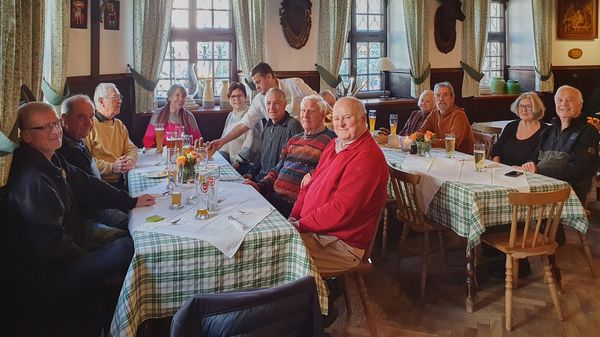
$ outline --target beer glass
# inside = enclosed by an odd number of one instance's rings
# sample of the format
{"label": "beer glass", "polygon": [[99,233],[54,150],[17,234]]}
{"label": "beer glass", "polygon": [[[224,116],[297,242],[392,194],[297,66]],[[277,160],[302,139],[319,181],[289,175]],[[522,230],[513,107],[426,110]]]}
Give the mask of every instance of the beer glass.
{"label": "beer glass", "polygon": [[177,164],[176,160],[177,160],[178,153],[176,148],[168,148],[167,151],[168,154],[167,159],[168,184],[167,188],[172,192],[177,184]]}
{"label": "beer glass", "polygon": [[184,134],[182,136],[182,152],[187,155],[190,151],[191,153],[193,142],[193,137],[192,135]]}
{"label": "beer glass", "polygon": [[196,165],[195,170],[195,176],[196,198],[197,202],[196,217],[198,219],[204,220],[209,218],[209,198],[208,194],[209,190],[208,171],[207,167],[204,165]]}
{"label": "beer glass", "polygon": [[485,148],[485,144],[481,143],[476,143],[473,148],[474,160],[475,164],[475,168],[477,172],[483,172],[485,165],[485,154],[486,150]]}
{"label": "beer glass", "polygon": [[183,144],[182,135],[183,137],[184,127],[180,125],[175,125],[173,131],[174,129],[175,135],[175,147],[177,147],[178,148],[180,152],[182,152]]}
{"label": "beer glass", "polygon": [[157,153],[162,153],[163,149],[164,128],[164,124],[160,123],[156,123],[155,126],[155,134],[157,150]]}
{"label": "beer glass", "polygon": [[175,144],[177,136],[177,133],[174,131],[166,131],[167,148],[170,149],[171,149],[175,148]]}
{"label": "beer glass", "polygon": [[220,177],[220,170],[218,164],[207,164],[206,167],[208,171],[208,200],[209,198],[208,205],[209,211],[213,212],[217,212],[219,210],[218,201],[218,188]]}
{"label": "beer glass", "polygon": [[208,148],[205,146],[199,146],[194,149],[197,155],[197,163],[201,165],[206,165],[208,161]]}
{"label": "beer glass", "polygon": [[398,116],[397,114],[391,114],[389,117],[389,122],[390,130],[391,134],[397,134]]}
{"label": "beer glass", "polygon": [[370,131],[371,133],[375,131],[376,115],[376,111],[372,110],[371,110],[368,112],[369,122]]}
{"label": "beer glass", "polygon": [[179,209],[183,208],[182,197],[182,192],[180,187],[174,187],[172,191],[171,192],[171,203],[170,208],[173,209]]}
{"label": "beer glass", "polygon": [[445,144],[446,158],[452,158],[454,157],[455,147],[455,141],[456,141],[454,133],[447,133],[445,136]]}

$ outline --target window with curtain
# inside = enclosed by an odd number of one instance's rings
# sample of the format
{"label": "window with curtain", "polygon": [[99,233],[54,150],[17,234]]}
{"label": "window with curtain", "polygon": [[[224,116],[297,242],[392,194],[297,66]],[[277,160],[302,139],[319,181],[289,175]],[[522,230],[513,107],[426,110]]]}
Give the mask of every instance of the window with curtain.
{"label": "window with curtain", "polygon": [[213,91],[217,97],[220,93],[223,81],[234,78],[236,49],[231,6],[231,0],[174,0],[173,4],[170,35],[166,53],[155,94],[158,99],[165,99],[168,88],[175,83],[181,83],[184,87],[189,88],[188,73],[191,65],[195,65],[196,76],[201,79],[211,79],[213,84]]}
{"label": "window with curtain", "polygon": [[505,6],[503,0],[499,0],[491,2],[490,15],[490,23],[488,31],[488,38],[482,71],[485,75],[483,82],[488,83],[494,77],[504,77],[505,61],[505,42],[506,38],[505,15]]}
{"label": "window with curtain", "polygon": [[351,27],[342,62],[340,68],[340,74],[344,82],[347,83],[352,75],[360,83],[367,82],[362,91],[382,90],[381,74],[378,68],[378,58],[386,56],[387,36],[386,28],[387,18],[386,12],[387,0],[354,0],[352,4],[351,15]]}

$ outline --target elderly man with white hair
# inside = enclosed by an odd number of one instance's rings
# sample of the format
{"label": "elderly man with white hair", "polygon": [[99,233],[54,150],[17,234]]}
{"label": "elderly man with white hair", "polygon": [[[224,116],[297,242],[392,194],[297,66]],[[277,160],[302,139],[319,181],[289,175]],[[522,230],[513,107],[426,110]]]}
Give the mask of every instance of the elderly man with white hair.
{"label": "elderly man with white hair", "polygon": [[317,165],[322,152],[332,139],[336,137],[335,133],[324,125],[323,119],[328,109],[327,103],[317,95],[311,95],[303,98],[301,103],[300,122],[305,131],[290,138],[281,153],[280,159],[277,165],[269,170],[266,176],[257,183],[247,179],[245,183],[254,186],[284,216],[288,217],[298,196],[302,181],[306,175],[310,175]]}
{"label": "elderly man with white hair", "polygon": [[92,155],[96,160],[102,179],[116,187],[122,188],[124,185],[123,174],[134,168],[138,157],[138,150],[136,146],[129,138],[128,130],[122,122],[115,117],[120,111],[122,100],[122,96],[116,86],[112,83],[101,83],[95,88],[94,99],[96,109],[94,121],[94,125],[89,135],[85,140],[86,145],[89,149]]}

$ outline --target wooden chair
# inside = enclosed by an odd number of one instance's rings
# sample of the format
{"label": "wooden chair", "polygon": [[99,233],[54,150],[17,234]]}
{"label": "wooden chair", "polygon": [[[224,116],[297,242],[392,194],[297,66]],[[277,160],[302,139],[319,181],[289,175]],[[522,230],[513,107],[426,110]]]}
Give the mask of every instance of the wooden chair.
{"label": "wooden chair", "polygon": [[502,128],[488,126],[477,124],[472,125],[472,130],[476,143],[484,143],[486,146],[486,158],[491,160],[491,149],[498,139],[502,131]]}
{"label": "wooden chair", "polygon": [[327,279],[336,277],[342,279],[344,298],[348,316],[349,318],[352,311],[350,299],[348,292],[350,288],[350,280],[354,279],[358,287],[359,293],[371,336],[376,337],[378,336],[375,318],[370,310],[370,304],[364,279],[364,275],[371,271],[374,268],[371,260],[371,255],[375,239],[385,206],[379,212],[377,223],[377,227],[374,231],[373,235],[360,264],[353,268],[342,272],[330,273],[321,273],[322,279]]}
{"label": "wooden chair", "polygon": [[420,176],[402,171],[392,166],[388,162],[388,168],[397,206],[396,214],[399,220],[404,223],[404,227],[398,249],[400,256],[403,244],[406,240],[409,229],[424,234],[422,257],[421,276],[421,282],[420,287],[421,297],[425,297],[425,292],[427,276],[428,257],[430,250],[430,232],[437,232],[439,236],[440,249],[443,261],[446,261],[443,239],[443,232],[447,228],[424,216],[420,203],[416,197],[416,190],[420,180]]}
{"label": "wooden chair", "polygon": [[472,125],[472,130],[475,131],[475,130],[484,133],[495,134],[498,138],[501,133],[503,129],[502,128],[489,126],[478,124],[480,123],[476,123]]}
{"label": "wooden chair", "polygon": [[[592,276],[594,278],[596,278],[596,273],[594,269],[592,255],[586,235],[578,231],[576,231],[579,237],[582,247],[584,255]],[[591,217],[591,213],[587,208],[586,211],[586,215],[589,220]]]}
{"label": "wooden chair", "polygon": [[[482,241],[506,254],[505,302],[506,330],[510,331],[512,327],[512,292],[514,280],[518,279],[518,268],[512,266],[518,266],[518,259],[526,258],[532,256],[547,256],[544,276],[550,292],[559,319],[563,320],[562,314],[558,297],[557,289],[552,271],[554,264],[553,256],[558,246],[555,239],[561,215],[564,202],[569,196],[571,189],[566,188],[552,192],[526,193],[513,192],[509,193],[509,199],[512,209],[512,216],[511,229],[509,233],[497,233],[481,236]],[[518,215],[525,210],[525,221],[522,229],[518,228]],[[548,218],[545,223],[543,218],[544,213]]]}

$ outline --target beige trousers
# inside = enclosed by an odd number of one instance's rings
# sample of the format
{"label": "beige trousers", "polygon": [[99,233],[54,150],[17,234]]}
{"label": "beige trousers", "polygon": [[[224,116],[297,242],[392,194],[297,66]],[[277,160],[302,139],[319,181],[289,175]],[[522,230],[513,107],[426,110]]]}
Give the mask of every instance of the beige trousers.
{"label": "beige trousers", "polygon": [[322,235],[314,233],[300,233],[303,241],[317,268],[319,273],[330,273],[341,272],[353,268],[359,264],[364,254],[365,250],[352,247],[348,245],[336,237],[328,235]]}

